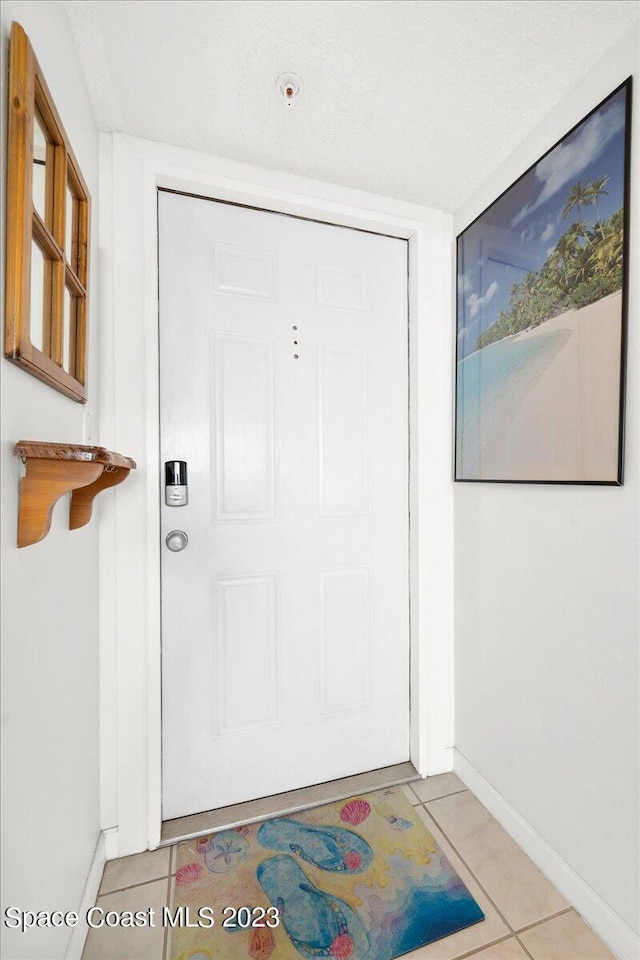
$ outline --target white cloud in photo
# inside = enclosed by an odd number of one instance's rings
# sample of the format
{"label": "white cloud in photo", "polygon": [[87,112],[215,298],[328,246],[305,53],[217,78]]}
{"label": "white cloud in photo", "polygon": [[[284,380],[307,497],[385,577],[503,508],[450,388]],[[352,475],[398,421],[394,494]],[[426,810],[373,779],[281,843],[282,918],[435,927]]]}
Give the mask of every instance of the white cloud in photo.
{"label": "white cloud in photo", "polygon": [[537,164],[535,171],[536,179],[542,184],[542,188],[534,202],[525,204],[512,220],[513,227],[522,221],[533,211],[561,190],[565,185],[579,176],[593,160],[597,158],[609,142],[624,127],[625,113],[622,102],[616,102],[603,112],[596,113],[585,124],[580,132],[569,143],[561,143]]}
{"label": "white cloud in photo", "polygon": [[472,282],[471,277],[472,271],[468,271],[458,276],[458,292],[462,294],[469,293],[472,287]]}
{"label": "white cloud in photo", "polygon": [[554,252],[555,248],[555,244],[546,249],[546,256],[548,257]]}
{"label": "white cloud in photo", "polygon": [[460,328],[457,338],[459,342],[472,332],[474,328],[479,326],[480,318],[476,316],[476,319],[471,320],[467,325]]}
{"label": "white cloud in photo", "polygon": [[534,226],[524,229],[520,233],[520,241],[522,245],[529,245],[533,241],[535,234],[535,228]]}
{"label": "white cloud in photo", "polygon": [[540,238],[541,242],[546,242],[550,240],[553,236],[555,232],[555,224],[552,219],[547,225],[542,232]]}
{"label": "white cloud in photo", "polygon": [[496,281],[493,281],[489,286],[484,296],[481,297],[474,293],[470,296],[467,302],[467,306],[469,310],[469,315],[471,319],[475,318],[478,314],[482,306],[490,301],[498,290],[498,285]]}

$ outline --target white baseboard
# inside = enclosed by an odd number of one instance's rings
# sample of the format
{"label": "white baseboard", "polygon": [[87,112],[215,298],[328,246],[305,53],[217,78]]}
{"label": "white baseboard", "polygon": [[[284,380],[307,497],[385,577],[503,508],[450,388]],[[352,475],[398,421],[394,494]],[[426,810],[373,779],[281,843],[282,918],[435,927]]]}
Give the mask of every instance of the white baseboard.
{"label": "white baseboard", "polygon": [[454,749],[454,770],[459,777],[487,808],[494,817],[527,854],[540,870],[559,891],[620,960],[637,960],[640,956],[640,938],[511,805],[459,751]]}
{"label": "white baseboard", "polygon": [[103,829],[102,834],[105,841],[105,857],[107,861],[119,857],[119,844],[118,827]]}
{"label": "white baseboard", "polygon": [[89,929],[86,918],[90,908],[95,905],[106,859],[106,835],[110,831],[102,831],[98,838],[78,912],[78,925],[73,928],[67,947],[66,960],[81,960],[87,934]]}

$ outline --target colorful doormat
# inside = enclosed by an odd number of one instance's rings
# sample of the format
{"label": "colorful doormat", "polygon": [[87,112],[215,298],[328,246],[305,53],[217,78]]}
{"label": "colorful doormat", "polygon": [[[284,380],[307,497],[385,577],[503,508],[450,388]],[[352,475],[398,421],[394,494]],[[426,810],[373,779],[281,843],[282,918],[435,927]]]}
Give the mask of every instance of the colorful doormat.
{"label": "colorful doormat", "polygon": [[181,926],[172,931],[172,960],[314,960],[390,960],[484,919],[483,913],[399,788],[387,789],[280,818],[179,843],[173,911],[182,906]]}

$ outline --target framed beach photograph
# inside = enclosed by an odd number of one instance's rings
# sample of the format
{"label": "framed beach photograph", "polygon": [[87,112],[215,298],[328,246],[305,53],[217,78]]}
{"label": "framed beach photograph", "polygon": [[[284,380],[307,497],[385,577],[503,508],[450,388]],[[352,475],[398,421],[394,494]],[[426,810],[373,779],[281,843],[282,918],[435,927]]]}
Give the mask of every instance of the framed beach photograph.
{"label": "framed beach photograph", "polygon": [[624,381],[628,271],[628,229],[631,81],[630,77],[579,123],[467,227],[457,238],[457,327],[455,481],[622,484],[623,474]]}

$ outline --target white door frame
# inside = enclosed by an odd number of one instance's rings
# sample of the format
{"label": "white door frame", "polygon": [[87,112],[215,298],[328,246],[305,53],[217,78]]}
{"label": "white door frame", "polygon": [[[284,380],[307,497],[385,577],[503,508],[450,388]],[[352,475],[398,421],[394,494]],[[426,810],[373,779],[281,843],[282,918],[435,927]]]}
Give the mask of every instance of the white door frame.
{"label": "white door frame", "polygon": [[160,493],[157,256],[157,188],[161,187],[405,238],[409,243],[411,659],[410,760],[423,776],[452,770],[453,720],[453,486],[451,482],[453,361],[452,310],[452,217],[439,211],[351,189],[114,133],[101,137],[100,242],[100,329],[89,334],[100,338],[100,428],[94,441],[135,458],[138,468],[100,511],[101,609],[101,705],[102,825],[110,839],[109,856],[122,856],[159,845],[161,825],[160,551],[159,506]]}

